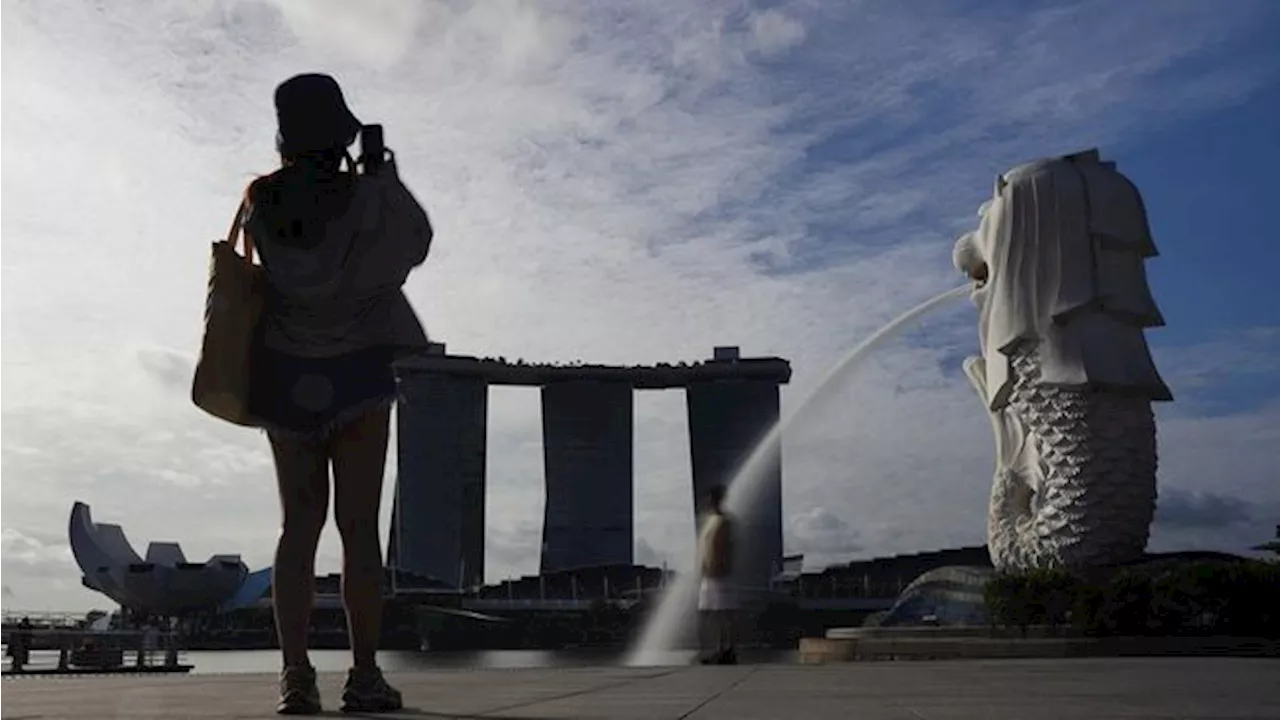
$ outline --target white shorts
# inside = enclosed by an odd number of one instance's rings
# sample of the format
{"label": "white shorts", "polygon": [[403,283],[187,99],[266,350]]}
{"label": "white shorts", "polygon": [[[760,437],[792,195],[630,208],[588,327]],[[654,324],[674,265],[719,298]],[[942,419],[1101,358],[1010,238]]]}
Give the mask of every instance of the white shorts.
{"label": "white shorts", "polygon": [[727,580],[716,578],[702,578],[699,592],[698,607],[699,611],[728,611],[737,609],[737,598],[734,590]]}

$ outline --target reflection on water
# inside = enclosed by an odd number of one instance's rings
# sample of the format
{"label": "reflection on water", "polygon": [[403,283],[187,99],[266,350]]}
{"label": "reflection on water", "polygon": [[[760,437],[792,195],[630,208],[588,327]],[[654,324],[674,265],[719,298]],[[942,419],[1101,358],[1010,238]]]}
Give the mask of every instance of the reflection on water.
{"label": "reflection on water", "polygon": [[[621,649],[578,650],[569,651],[529,650],[440,651],[430,652],[396,651],[380,651],[378,657],[379,663],[387,671],[444,669],[585,667],[592,666],[622,665],[625,651]],[[280,667],[280,655],[276,650],[253,650],[249,651],[193,651],[184,653],[184,661],[194,665],[194,674],[277,673]],[[351,662],[349,652],[344,650],[311,650],[310,659],[319,672],[345,672]],[[743,652],[743,662],[791,662],[794,652],[761,650]],[[664,653],[661,664],[677,666],[695,662],[695,653],[688,651]]]}

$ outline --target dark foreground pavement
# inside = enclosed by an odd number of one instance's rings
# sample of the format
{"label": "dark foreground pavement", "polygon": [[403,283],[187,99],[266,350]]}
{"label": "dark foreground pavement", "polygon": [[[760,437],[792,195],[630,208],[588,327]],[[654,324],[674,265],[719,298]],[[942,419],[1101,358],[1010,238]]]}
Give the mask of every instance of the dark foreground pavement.
{"label": "dark foreground pavement", "polygon": [[[1054,719],[1179,718],[1275,720],[1280,717],[1280,659],[1166,658],[867,663],[818,666],[770,665],[727,667],[450,670],[388,674],[404,692],[409,708],[388,718],[676,718],[859,719]],[[140,720],[186,718],[273,718],[274,677],[266,675],[194,675],[186,676],[9,678],[1,685],[4,720],[59,718],[124,718]],[[341,676],[322,674],[321,687],[327,707],[337,707]]]}

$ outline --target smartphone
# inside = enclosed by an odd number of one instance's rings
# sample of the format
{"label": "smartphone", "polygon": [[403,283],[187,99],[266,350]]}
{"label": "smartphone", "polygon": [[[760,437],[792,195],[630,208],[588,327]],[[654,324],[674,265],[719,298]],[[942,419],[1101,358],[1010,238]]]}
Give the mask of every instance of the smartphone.
{"label": "smartphone", "polygon": [[361,155],[360,162],[365,174],[377,174],[384,162],[386,153],[383,132],[383,126],[379,124],[363,126],[361,130]]}

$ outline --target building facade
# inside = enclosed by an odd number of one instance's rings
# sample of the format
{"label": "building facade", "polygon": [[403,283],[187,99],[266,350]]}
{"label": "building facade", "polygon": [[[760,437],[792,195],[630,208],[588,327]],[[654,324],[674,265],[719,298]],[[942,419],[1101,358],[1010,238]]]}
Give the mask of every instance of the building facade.
{"label": "building facade", "polygon": [[634,515],[633,486],[633,390],[630,384],[589,380],[551,383],[542,387],[542,421],[546,492],[540,571],[544,574],[578,568],[632,564]]}
{"label": "building facade", "polygon": [[[718,380],[690,384],[686,391],[690,440],[694,502],[700,516],[705,499],[713,486],[728,486],[764,437],[778,423],[780,408],[779,386],[775,383],[752,380]],[[736,491],[740,494],[749,490],[750,496],[735,502],[737,524],[737,576],[741,585],[762,589],[768,587],[771,578],[780,571],[783,555],[782,500],[782,472],[780,443],[773,443],[753,464],[754,478]]]}
{"label": "building facade", "polygon": [[411,372],[400,373],[401,400],[397,410],[397,474],[388,551],[390,566],[439,580],[449,586],[465,588],[484,583],[485,488],[488,385],[482,378]]}

